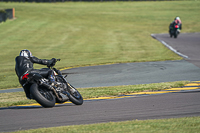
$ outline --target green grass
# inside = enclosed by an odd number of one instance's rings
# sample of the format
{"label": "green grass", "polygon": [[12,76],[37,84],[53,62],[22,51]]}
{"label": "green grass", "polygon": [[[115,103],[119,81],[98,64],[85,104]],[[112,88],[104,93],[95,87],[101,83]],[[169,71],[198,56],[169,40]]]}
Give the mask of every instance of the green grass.
{"label": "green grass", "polygon": [[200,129],[200,117],[186,117],[184,118],[173,118],[169,119],[149,120],[136,120],[120,122],[98,123],[100,124],[79,125],[69,126],[54,127],[50,128],[44,128],[29,130],[15,132],[18,133],[47,133],[51,132],[56,133],[142,133],[191,133],[198,133]]}
{"label": "green grass", "polygon": [[[177,87],[181,87],[188,83],[188,81],[178,81],[174,82],[159,83],[147,84],[134,85],[120,86],[104,87],[86,88],[78,88],[78,90],[81,94],[84,99],[100,97],[105,96],[116,96],[124,94],[127,94],[135,92],[150,91],[154,91],[167,89]],[[26,97],[24,92],[14,92],[12,93],[0,93],[0,107],[6,107],[11,106],[28,104],[32,103],[36,103],[36,101],[34,100],[28,100]]]}
{"label": "green grass", "polygon": [[[20,86],[14,70],[15,63],[14,59],[19,53],[21,49],[30,49],[34,55],[40,58],[50,59],[53,57],[63,59],[55,66],[59,68],[114,63],[135,62],[155,61],[174,60],[182,59],[150,36],[153,33],[167,33],[169,24],[178,14],[181,18],[183,23],[183,28],[182,32],[199,32],[200,30],[199,16],[200,10],[200,0],[196,1],[168,1],[158,2],[154,1],[148,2],[76,2],[54,3],[28,3],[0,2],[0,8],[15,8],[16,12],[16,19],[8,21],[4,23],[0,23],[0,57],[1,63],[0,67],[1,71],[0,76],[0,89],[13,88]],[[36,65],[36,68],[40,68],[45,66]]]}

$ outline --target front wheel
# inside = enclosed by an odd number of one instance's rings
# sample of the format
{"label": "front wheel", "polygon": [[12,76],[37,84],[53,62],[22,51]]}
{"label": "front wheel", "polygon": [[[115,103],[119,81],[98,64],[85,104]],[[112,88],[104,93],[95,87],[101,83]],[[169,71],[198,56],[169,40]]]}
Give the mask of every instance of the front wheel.
{"label": "front wheel", "polygon": [[177,29],[174,33],[174,38],[177,38],[178,36],[178,31]]}
{"label": "front wheel", "polygon": [[33,84],[30,88],[30,91],[34,99],[42,106],[46,108],[54,107],[55,105],[55,98],[51,91],[50,91],[44,87],[42,86],[38,86],[37,84]]}
{"label": "front wheel", "polygon": [[177,33],[175,33],[174,36],[174,38],[177,38]]}
{"label": "front wheel", "polygon": [[83,99],[81,95],[76,88],[74,88],[71,84],[67,83],[67,89],[70,94],[69,96],[69,100],[73,103],[77,105],[82,105],[83,103]]}

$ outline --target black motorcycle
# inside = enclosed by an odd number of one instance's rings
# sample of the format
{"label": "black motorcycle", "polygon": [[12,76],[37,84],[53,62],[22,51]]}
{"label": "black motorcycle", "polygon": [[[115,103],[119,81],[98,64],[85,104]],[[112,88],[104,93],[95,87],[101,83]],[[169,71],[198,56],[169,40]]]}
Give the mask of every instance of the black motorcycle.
{"label": "black motorcycle", "polygon": [[[22,79],[25,83],[24,82],[23,87],[28,86],[28,87],[30,90],[30,94],[32,98],[33,99],[37,101],[40,105],[46,108],[53,107],[55,106],[55,103],[63,103],[69,100],[70,101],[76,105],[82,105],[83,103],[83,99],[81,95],[76,88],[73,87],[66,79],[67,75],[63,77],[61,71],[55,68],[52,67],[54,66],[49,66],[47,67],[54,71],[55,79],[56,83],[52,85],[49,81],[49,79],[43,77],[39,74],[25,73],[22,78]],[[56,63],[58,61],[60,61],[60,59],[56,59]]]}
{"label": "black motorcycle", "polygon": [[170,27],[169,31],[170,37],[173,37],[174,35],[174,38],[177,38],[179,33],[180,33],[180,25],[178,24],[171,24]]}

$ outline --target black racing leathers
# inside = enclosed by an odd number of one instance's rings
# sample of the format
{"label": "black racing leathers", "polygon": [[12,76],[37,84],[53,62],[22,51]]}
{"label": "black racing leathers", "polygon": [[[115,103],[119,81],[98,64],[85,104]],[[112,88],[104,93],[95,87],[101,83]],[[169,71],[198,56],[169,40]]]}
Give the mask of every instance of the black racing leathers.
{"label": "black racing leathers", "polygon": [[33,66],[34,63],[45,65],[49,64],[48,63],[48,60],[44,59],[38,59],[38,58],[33,56],[33,57],[28,58],[21,56],[17,56],[15,59],[16,63],[15,68],[16,73],[18,77],[21,77],[25,72],[30,71],[34,69]]}
{"label": "black racing leathers", "polygon": [[[174,22],[170,23],[169,28],[169,32],[171,28],[173,28],[176,23],[173,21]],[[182,23],[178,23],[180,31],[181,29],[182,31]]]}
{"label": "black racing leathers", "polygon": [[[23,85],[23,81],[21,79],[22,77],[26,72],[31,73],[38,73],[42,76],[46,78],[53,79],[53,71],[51,69],[47,68],[39,69],[40,70],[36,69],[33,68],[33,64],[35,63],[43,65],[49,65],[51,64],[53,60],[39,59],[38,58],[33,56],[34,57],[27,58],[23,56],[17,56],[15,59],[16,64],[15,66],[15,70],[17,75],[19,79],[20,84]],[[31,86],[23,86],[25,92],[27,97],[30,98],[30,93],[28,88]]]}

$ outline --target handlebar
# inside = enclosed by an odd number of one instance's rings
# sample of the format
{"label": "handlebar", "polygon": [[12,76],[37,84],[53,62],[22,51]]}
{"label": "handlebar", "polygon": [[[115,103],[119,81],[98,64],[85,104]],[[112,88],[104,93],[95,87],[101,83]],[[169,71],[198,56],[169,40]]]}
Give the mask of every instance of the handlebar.
{"label": "handlebar", "polygon": [[56,59],[56,62],[62,60],[60,59]]}
{"label": "handlebar", "polygon": [[60,59],[51,58],[54,59],[54,62],[50,63],[52,64],[47,64],[48,69],[49,68],[51,68],[57,63],[55,62],[62,60]]}

